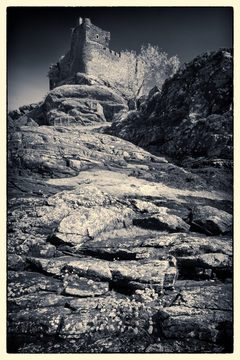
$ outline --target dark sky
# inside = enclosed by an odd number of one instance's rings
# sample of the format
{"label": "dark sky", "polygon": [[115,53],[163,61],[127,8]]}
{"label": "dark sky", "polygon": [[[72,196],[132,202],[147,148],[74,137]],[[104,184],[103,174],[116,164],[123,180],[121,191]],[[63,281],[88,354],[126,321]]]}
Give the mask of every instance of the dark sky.
{"label": "dark sky", "polygon": [[232,47],[232,7],[226,7],[99,7],[9,7],[7,11],[7,37],[8,59],[8,103],[9,109],[14,109],[22,105],[41,100],[48,91],[48,84],[47,73],[50,64],[58,61],[59,57],[67,52],[70,46],[70,40],[71,28],[75,26],[78,17],[90,17],[93,24],[111,32],[111,40],[110,45],[111,49],[118,51],[126,49],[138,51],[142,44],[158,45],[161,50],[167,52],[169,56],[178,55],[182,63],[192,60],[196,56],[206,51],[216,50],[222,47]]}

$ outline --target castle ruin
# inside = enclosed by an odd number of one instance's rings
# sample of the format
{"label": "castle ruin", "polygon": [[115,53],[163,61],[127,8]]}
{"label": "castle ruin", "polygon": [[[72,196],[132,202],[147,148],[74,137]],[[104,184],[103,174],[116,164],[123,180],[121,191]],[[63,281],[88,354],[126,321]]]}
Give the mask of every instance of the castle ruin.
{"label": "castle ruin", "polygon": [[49,84],[50,90],[58,86],[69,83],[68,80],[74,77],[76,73],[80,72],[88,75],[92,75],[108,82],[113,85],[123,87],[127,85],[131,79],[129,77],[130,73],[134,75],[136,63],[131,64],[124,53],[118,53],[109,49],[110,33],[92,24],[90,18],[79,18],[77,26],[72,30],[70,50],[58,60],[57,64],[51,65],[48,75],[49,77]]}

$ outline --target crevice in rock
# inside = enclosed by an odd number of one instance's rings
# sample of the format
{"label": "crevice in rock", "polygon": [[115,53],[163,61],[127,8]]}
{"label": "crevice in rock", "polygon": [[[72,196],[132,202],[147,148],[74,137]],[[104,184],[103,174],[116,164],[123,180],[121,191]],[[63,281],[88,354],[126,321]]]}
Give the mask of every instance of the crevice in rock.
{"label": "crevice in rock", "polygon": [[[57,229],[55,228],[48,237],[47,236],[46,242],[48,242],[56,246],[66,245],[66,243],[57,237],[54,233],[54,231]],[[73,244],[69,243],[68,242],[67,246],[71,247],[75,246]]]}
{"label": "crevice in rock", "polygon": [[107,261],[128,260],[136,260],[136,254],[132,253],[127,253],[123,251],[119,250],[115,250],[117,251],[113,253],[106,253],[102,252],[101,254],[101,249],[98,248],[96,251],[92,250],[81,250],[78,252],[84,255],[88,255],[98,259],[109,260]]}
{"label": "crevice in rock", "polygon": [[70,303],[66,302],[64,306],[64,308],[69,309],[73,312],[77,310],[77,308],[70,305]]}
{"label": "crevice in rock", "polygon": [[56,339],[59,338],[59,335],[64,325],[64,318],[63,315],[60,319],[58,326],[56,330],[55,336],[54,336]]}
{"label": "crevice in rock", "polygon": [[178,264],[178,280],[197,280],[201,281],[202,280],[206,280],[217,279],[223,282],[228,281],[228,279],[232,279],[232,269],[223,268],[221,269],[203,268],[192,266],[194,267],[180,266]]}
{"label": "crevice in rock", "polygon": [[[29,262],[29,264],[28,271],[38,273],[46,276],[50,278],[59,279],[61,279],[61,275],[52,275],[48,273],[50,272],[48,272],[34,264]],[[28,262],[28,258],[26,261]]]}
{"label": "crevice in rock", "polygon": [[109,284],[109,291],[113,290],[117,292],[118,293],[129,296],[133,295],[135,291],[134,289],[131,289],[126,281],[110,281]]}

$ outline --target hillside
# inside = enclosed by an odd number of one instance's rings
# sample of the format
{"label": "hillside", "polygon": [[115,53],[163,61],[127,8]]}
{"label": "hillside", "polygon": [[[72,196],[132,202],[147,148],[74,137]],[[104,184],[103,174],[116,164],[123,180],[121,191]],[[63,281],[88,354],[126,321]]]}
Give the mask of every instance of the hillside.
{"label": "hillside", "polygon": [[78,73],[71,84],[64,84],[50,91],[42,103],[24,107],[9,113],[8,126],[8,351],[18,353],[167,353],[196,352],[223,353],[232,351],[232,115],[232,53],[226,49],[194,59],[165,83],[161,92],[155,87],[147,98],[138,100],[138,109],[129,111],[127,102],[117,89],[97,78]]}
{"label": "hillside", "polygon": [[184,66],[170,79],[166,81],[161,91],[157,88],[152,89],[147,99],[140,99],[137,111],[123,112],[115,116],[111,129],[108,132],[141,146],[154,153],[168,155],[175,163],[187,167],[196,172],[196,168],[201,168],[201,172],[206,174],[207,179],[211,173],[216,173],[216,168],[222,168],[226,170],[219,179],[219,185],[224,188],[231,187],[231,176],[227,169],[232,168],[233,148],[233,117],[232,113],[233,105],[232,64],[232,49],[224,49],[217,52],[203,54]]}

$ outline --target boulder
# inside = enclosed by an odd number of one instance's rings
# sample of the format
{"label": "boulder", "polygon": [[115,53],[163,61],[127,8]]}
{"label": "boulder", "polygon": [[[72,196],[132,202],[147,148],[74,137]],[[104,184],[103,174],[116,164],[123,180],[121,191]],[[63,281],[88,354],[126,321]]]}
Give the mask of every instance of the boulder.
{"label": "boulder", "polygon": [[14,110],[13,110],[9,112],[8,113],[8,114],[12,120],[15,120],[22,116],[24,114],[18,109]]}
{"label": "boulder", "polygon": [[115,113],[128,107],[127,106],[123,98],[111,89],[105,86],[93,84],[95,85],[63,85],[56,88],[49,93],[45,100],[44,107],[45,107],[47,120],[49,125],[59,125],[77,123],[84,125],[93,122],[102,122],[107,120],[109,121]]}
{"label": "boulder", "polygon": [[156,230],[174,232],[188,232],[189,228],[190,228],[189,225],[178,216],[170,214],[168,210],[168,209],[163,207],[159,207],[158,213],[157,213],[150,217],[146,216],[147,217],[137,219],[133,219],[133,224],[141,227]]}
{"label": "boulder", "polygon": [[115,206],[107,208],[96,206],[89,209],[90,208],[81,207],[81,209],[74,211],[62,220],[59,225],[57,230],[61,233],[72,234],[77,234],[80,239],[85,239],[94,237],[101,232],[116,228],[120,228],[124,226],[124,224],[131,223],[131,218],[134,214],[132,210],[128,208],[119,208]]}
{"label": "boulder", "polygon": [[198,260],[199,265],[200,267],[216,269],[220,269],[229,268],[231,272],[232,266],[232,257],[221,253],[207,253],[209,254],[205,254],[199,255]]}
{"label": "boulder", "polygon": [[[16,127],[25,126],[31,126],[36,127],[40,125],[46,124],[45,116],[44,114],[43,103],[41,102],[39,103],[35,103],[28,105],[21,106],[19,109],[11,111],[8,114],[10,120],[10,117],[13,121],[11,125],[13,125],[16,129]],[[8,126],[10,125],[9,123]]]}
{"label": "boulder", "polygon": [[47,117],[48,125],[65,125],[76,124],[85,125],[90,124],[93,122],[105,122],[106,120],[104,115],[102,106],[96,101],[92,100],[84,100],[78,99],[74,100],[70,99],[59,101],[59,104],[55,104],[55,108],[52,109],[47,112]]}
{"label": "boulder", "polygon": [[150,246],[152,243],[152,246],[164,246],[164,244],[169,247],[169,253],[174,256],[178,257],[196,255],[208,253],[220,253],[232,256],[232,239],[229,237],[223,237],[212,236],[210,237],[205,235],[193,233],[189,234],[180,233],[182,234],[172,234],[170,239],[169,237],[166,242],[164,237],[159,237],[159,243],[153,241],[147,240],[144,242],[144,246]]}
{"label": "boulder", "polygon": [[33,103],[28,105],[24,105],[20,107],[18,108],[20,109],[13,110],[8,113],[14,121],[18,119],[25,114],[27,114],[31,111],[35,110],[37,108],[42,104],[40,103]]}
{"label": "boulder", "polygon": [[208,235],[217,235],[222,234],[231,233],[232,229],[232,215],[222,210],[217,209],[210,206],[196,206],[193,211],[193,218],[191,226],[191,230],[205,233]]}
{"label": "boulder", "polygon": [[138,199],[134,199],[132,203],[137,210],[142,213],[158,213],[162,211],[159,207],[152,203],[147,201],[143,201]]}
{"label": "boulder", "polygon": [[101,104],[103,107],[105,117],[108,122],[112,122],[115,115],[122,112],[122,111],[126,111],[127,107],[127,105],[120,103],[120,104],[112,102],[101,102]]}
{"label": "boulder", "polygon": [[67,262],[63,269],[63,272],[68,273],[72,273],[77,274],[80,278],[85,277],[89,279],[101,281],[111,281],[112,279],[112,274],[110,270],[109,262],[104,260],[91,258],[87,257],[83,257],[82,259],[80,258]]}
{"label": "boulder", "polygon": [[136,261],[121,261],[110,263],[109,266],[114,282],[126,285],[127,282],[138,282],[142,284],[157,284],[159,288],[170,288],[174,286],[176,278],[177,272],[175,265],[169,260],[144,260],[140,262]]}
{"label": "boulder", "polygon": [[130,208],[125,208],[112,207],[108,209],[103,207],[96,206],[92,208],[86,208],[82,207],[80,210],[74,211],[68,216],[63,219],[60,223],[57,229],[59,233],[77,234],[80,240],[94,237],[101,232],[116,228],[122,227],[129,222],[131,222],[131,217],[133,217],[133,212]]}
{"label": "boulder", "polygon": [[177,257],[177,262],[179,270],[180,275],[186,278],[199,278],[197,277],[209,279],[213,276],[213,272],[222,278],[232,277],[232,257],[221,253],[206,253],[201,255],[181,257]]}

